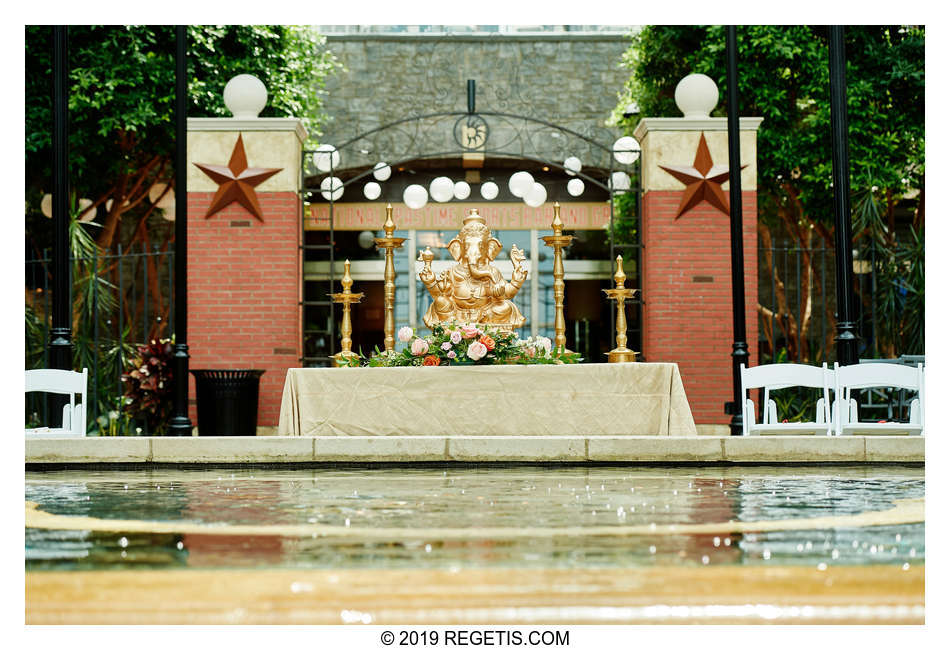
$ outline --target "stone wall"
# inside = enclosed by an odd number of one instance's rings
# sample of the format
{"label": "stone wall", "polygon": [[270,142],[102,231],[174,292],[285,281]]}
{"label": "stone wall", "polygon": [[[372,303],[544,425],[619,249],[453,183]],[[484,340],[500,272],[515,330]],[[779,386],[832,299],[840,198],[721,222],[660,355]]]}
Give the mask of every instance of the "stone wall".
{"label": "stone wall", "polygon": [[[529,116],[572,130],[608,146],[620,135],[617,129],[604,126],[628,75],[618,64],[630,41],[623,35],[563,34],[522,36],[500,35],[359,35],[328,36],[327,43],[345,69],[328,80],[326,107],[330,117],[319,142],[340,145],[356,135],[392,121],[431,113],[467,110],[466,80],[474,79],[477,85],[476,112],[500,112]],[[410,158],[414,155],[459,150],[452,135],[455,118],[432,121],[417,128],[415,123],[386,131],[343,150],[342,168]],[[520,153],[541,152],[547,160],[562,161],[568,155],[579,155],[586,165],[607,164],[606,152],[580,150],[580,143],[546,128],[492,119],[487,149]]]}

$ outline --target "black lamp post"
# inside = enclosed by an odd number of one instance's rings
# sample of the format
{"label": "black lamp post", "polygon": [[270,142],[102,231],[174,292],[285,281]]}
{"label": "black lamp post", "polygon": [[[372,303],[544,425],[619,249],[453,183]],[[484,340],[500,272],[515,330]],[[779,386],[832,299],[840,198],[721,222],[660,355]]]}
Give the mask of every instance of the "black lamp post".
{"label": "black lamp post", "polygon": [[727,413],[731,412],[730,435],[741,435],[743,426],[743,397],[741,389],[740,364],[749,365],[749,353],[746,341],[744,260],[741,191],[741,177],[738,108],[736,26],[730,25],[727,29],[727,119],[729,158],[730,214],[733,318],[734,339],[732,356],[733,374],[733,402],[727,404]]}
{"label": "black lamp post", "polygon": [[169,434],[176,436],[191,436],[192,426],[188,413],[189,355],[187,341],[187,196],[186,178],[187,170],[187,39],[185,26],[179,24],[176,28],[176,111],[175,188],[176,213],[175,224],[175,338],[173,362],[174,391],[173,414],[169,421]]}
{"label": "black lamp post", "polygon": [[848,130],[846,96],[844,26],[830,26],[829,63],[831,115],[834,213],[835,219],[836,298],[837,306],[837,357],[840,365],[851,365],[858,363],[858,338],[852,310],[852,288],[853,266],[849,171]]}
{"label": "black lamp post", "polygon": [[53,293],[50,336],[48,347],[49,366],[54,369],[72,370],[73,347],[71,337],[71,323],[70,294],[71,273],[69,258],[68,176],[69,172],[68,151],[68,60],[67,25],[53,26],[53,132],[52,136],[53,154],[53,188],[52,197],[53,231],[52,269],[53,281]]}

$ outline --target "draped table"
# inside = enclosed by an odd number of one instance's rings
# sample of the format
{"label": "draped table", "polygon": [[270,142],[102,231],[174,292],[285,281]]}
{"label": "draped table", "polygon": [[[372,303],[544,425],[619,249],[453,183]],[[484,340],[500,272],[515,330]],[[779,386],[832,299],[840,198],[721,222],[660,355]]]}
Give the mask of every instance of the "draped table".
{"label": "draped table", "polygon": [[461,366],[450,367],[292,368],[287,371],[280,412],[278,436],[519,436],[697,436],[697,432],[676,363],[601,364]]}

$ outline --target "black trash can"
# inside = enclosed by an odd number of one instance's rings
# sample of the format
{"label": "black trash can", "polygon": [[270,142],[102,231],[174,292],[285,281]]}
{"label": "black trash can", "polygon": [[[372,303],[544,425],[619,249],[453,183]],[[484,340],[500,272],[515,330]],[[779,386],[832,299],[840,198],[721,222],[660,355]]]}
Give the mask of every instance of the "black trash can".
{"label": "black trash can", "polygon": [[189,371],[195,376],[197,409],[197,427],[200,436],[255,436],[256,432],[260,378],[265,370],[243,369],[195,369]]}

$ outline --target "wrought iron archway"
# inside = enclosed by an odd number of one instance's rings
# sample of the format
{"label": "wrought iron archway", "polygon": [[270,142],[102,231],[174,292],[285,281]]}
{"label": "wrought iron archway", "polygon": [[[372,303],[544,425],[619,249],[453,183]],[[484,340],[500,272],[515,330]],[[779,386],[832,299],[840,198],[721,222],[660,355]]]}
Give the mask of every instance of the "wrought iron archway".
{"label": "wrought iron archway", "polygon": [[[341,160],[356,154],[365,158],[365,164],[334,166],[332,152],[305,149],[302,154],[300,188],[301,211],[300,238],[301,271],[308,250],[327,252],[329,267],[327,296],[335,290],[334,253],[334,205],[340,202],[335,195],[373,175],[375,163],[383,161],[392,169],[427,160],[444,160],[474,153],[480,154],[486,159],[506,159],[530,162],[567,172],[596,188],[607,192],[610,210],[608,227],[609,261],[613,261],[619,252],[634,251],[636,273],[635,288],[641,289],[642,267],[641,215],[642,195],[641,158],[628,165],[620,165],[614,157],[615,149],[581,133],[535,117],[495,111],[478,113],[474,109],[474,83],[469,82],[469,111],[448,111],[413,115],[369,129],[335,146]],[[308,300],[304,294],[300,302],[302,325],[302,366],[312,362],[327,362],[336,349],[336,316],[334,304],[330,299]],[[481,122],[485,127],[485,134],[479,146],[465,147],[456,134],[454,146],[433,150],[437,143],[433,131],[443,122],[451,119],[454,133],[462,120]],[[304,231],[308,204],[323,193],[329,207],[328,244],[307,244]],[[629,192],[634,194],[633,222],[635,236],[631,242],[616,242],[615,196]],[[306,307],[326,307],[329,311],[327,330],[306,330]],[[312,334],[327,335],[329,342],[327,355],[308,356],[306,352],[307,337]],[[568,170],[562,162],[567,156],[580,154],[603,164],[585,166],[579,171]],[[500,120],[508,127],[501,145],[486,146],[494,131],[491,120]],[[615,190],[611,181],[612,174],[622,170],[634,179],[629,189]],[[639,291],[637,297],[630,301],[636,311],[637,335],[634,344],[639,346],[644,301]],[[536,139],[545,132],[564,141],[545,150],[536,144]],[[328,177],[338,178],[341,182],[328,192],[318,186],[308,186],[308,177],[317,183]],[[610,314],[611,344],[615,337],[615,304],[611,301]],[[329,170],[318,170],[315,160],[318,155],[330,160]],[[337,175],[348,170],[357,170],[344,179]]]}

